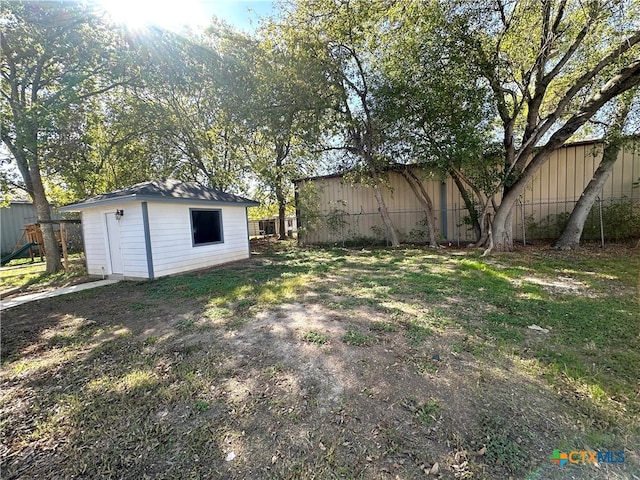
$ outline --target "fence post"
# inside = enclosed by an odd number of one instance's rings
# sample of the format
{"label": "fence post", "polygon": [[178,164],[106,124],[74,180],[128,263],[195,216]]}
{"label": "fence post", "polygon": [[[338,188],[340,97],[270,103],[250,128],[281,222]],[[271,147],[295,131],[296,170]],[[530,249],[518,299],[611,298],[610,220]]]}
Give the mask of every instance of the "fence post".
{"label": "fence post", "polygon": [[600,196],[598,196],[597,199],[599,206],[599,218],[600,226],[601,244],[601,248],[604,248],[604,234],[603,223],[602,204],[602,200]]}
{"label": "fence post", "polygon": [[460,217],[460,212],[457,206],[457,203],[454,203],[455,219],[457,242],[457,244],[458,248],[460,245],[460,221],[459,223]]}
{"label": "fence post", "polygon": [[522,200],[522,196],[519,196],[518,199],[520,206],[522,226],[523,240],[523,245],[526,246],[526,238],[525,219],[524,204]]}

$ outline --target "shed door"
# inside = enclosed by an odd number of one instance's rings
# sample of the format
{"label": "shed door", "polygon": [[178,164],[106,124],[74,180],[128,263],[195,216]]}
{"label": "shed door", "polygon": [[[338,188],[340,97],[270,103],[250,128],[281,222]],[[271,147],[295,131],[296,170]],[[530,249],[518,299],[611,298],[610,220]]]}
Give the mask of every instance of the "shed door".
{"label": "shed door", "polygon": [[123,274],[123,264],[121,248],[120,221],[116,219],[113,213],[105,214],[107,229],[107,233],[109,250],[109,254],[111,265],[111,273],[116,274]]}

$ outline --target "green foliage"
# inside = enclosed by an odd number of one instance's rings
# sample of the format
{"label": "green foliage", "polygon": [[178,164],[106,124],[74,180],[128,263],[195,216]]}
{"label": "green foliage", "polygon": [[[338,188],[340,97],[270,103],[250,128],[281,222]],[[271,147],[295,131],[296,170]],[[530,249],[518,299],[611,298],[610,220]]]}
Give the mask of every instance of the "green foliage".
{"label": "green foliage", "polygon": [[[349,213],[345,210],[334,206],[324,217],[324,222],[329,232],[335,237],[343,239],[345,238],[344,232],[345,228],[349,226],[349,222],[345,218],[346,215],[348,219]],[[342,201],[337,201],[336,203],[340,203]],[[345,202],[341,203],[346,206]]]}
{"label": "green foliage", "polygon": [[417,321],[413,321],[406,324],[405,327],[406,329],[405,334],[411,345],[418,346],[422,344],[427,337],[433,335],[433,330],[429,327]]}
{"label": "green foliage", "polygon": [[463,3],[447,2],[443,4],[449,38],[455,39],[468,64],[472,82],[479,82],[491,88],[490,103],[497,114],[494,127],[501,132],[503,150],[501,168],[489,176],[493,185],[491,193],[496,193],[503,187],[508,187],[493,219],[494,247],[498,250],[512,249],[512,210],[518,196],[549,157],[591,119],[609,116],[608,105],[611,100],[637,86],[640,81],[637,61],[640,37],[632,25],[639,12],[639,3],[633,0],[612,3],[592,2],[586,8],[582,2],[571,0],[567,2],[553,1],[539,3],[516,1],[493,8],[476,2]]}
{"label": "green foliage", "polygon": [[306,235],[316,230],[320,225],[320,200],[319,191],[322,187],[316,182],[310,181],[305,182],[299,182],[297,186],[298,192],[297,205],[300,212],[300,216],[302,223],[298,225],[298,233],[299,237],[304,244]]}
{"label": "green foliage", "polygon": [[[0,22],[2,26],[2,62],[0,87],[3,98],[0,114],[0,134],[21,177],[18,187],[26,191],[33,201],[42,222],[50,220],[49,200],[44,186],[43,177],[56,165],[56,146],[67,141],[67,133],[75,129],[70,128],[71,120],[83,116],[84,106],[104,93],[121,85],[134,83],[137,77],[138,68],[128,68],[126,57],[127,43],[121,32],[108,25],[91,4],[80,2],[4,2],[0,7]],[[46,257],[48,274],[63,269],[52,228],[49,224],[43,223],[44,246],[48,253]],[[55,184],[59,177],[48,178],[50,186]],[[3,182],[9,180],[3,175]]]}
{"label": "green foliage", "polygon": [[370,330],[374,332],[395,332],[399,329],[395,324],[390,322],[385,322],[375,321],[370,324]]}
{"label": "green foliage", "polygon": [[[640,203],[631,199],[624,199],[620,201],[606,202],[602,208],[602,221],[605,240],[610,241],[617,241],[640,237]],[[596,201],[587,218],[583,232],[583,238],[595,239],[600,238],[600,215],[598,202]]]}
{"label": "green foliage", "polygon": [[432,425],[436,420],[436,415],[438,415],[441,409],[437,401],[433,399],[426,402],[420,402],[414,397],[410,396],[404,401],[403,406],[413,414],[418,422],[427,425]]}
{"label": "green foliage", "polygon": [[[260,220],[264,219],[273,218],[278,215],[278,208],[277,204],[271,203],[263,203],[257,207],[249,207],[248,212],[249,220]],[[287,216],[295,216],[295,207],[291,204],[287,204],[285,212]],[[259,196],[252,196],[252,200],[261,201]]]}
{"label": "green foliage", "polygon": [[175,325],[177,329],[181,330],[185,330],[189,329],[193,327],[195,323],[194,319],[190,318],[185,318],[178,320]]}
{"label": "green foliage", "polygon": [[161,31],[149,33],[149,38],[141,39],[138,47],[142,54],[149,56],[152,60],[149,70],[145,74],[145,94],[149,107],[150,123],[154,131],[161,134],[157,142],[164,155],[173,160],[172,176],[187,181],[195,181],[220,190],[242,193],[247,192],[249,179],[246,175],[249,166],[244,144],[250,131],[246,123],[246,100],[256,86],[250,71],[255,57],[256,39],[236,32],[227,26],[215,22],[204,35],[188,38]]}
{"label": "green foliage", "polygon": [[[389,146],[402,163],[416,163],[427,166],[440,175],[445,175],[450,165],[466,169],[467,175],[480,170],[488,145],[490,122],[493,113],[490,107],[488,86],[468,80],[476,76],[464,50],[459,49],[459,40],[451,35],[445,6],[436,3],[410,2],[408,6],[399,4],[392,8],[390,13],[391,21],[383,34],[387,45],[382,53],[382,79],[375,92],[379,99],[376,106],[389,125],[393,140]],[[492,165],[497,159],[491,158]]]}
{"label": "green foliage", "polygon": [[[376,102],[374,90],[379,78],[377,64],[384,46],[384,39],[379,35],[388,17],[389,6],[382,2],[370,2],[361,0],[339,3],[325,0],[315,1],[300,1],[292,8],[281,12],[280,16],[283,27],[298,49],[305,51],[321,65],[321,74],[326,80],[330,126],[325,133],[322,148],[327,151],[326,159],[337,169],[363,172],[359,179],[365,179],[365,184],[378,187],[382,184],[381,177],[390,160],[385,148],[386,136],[385,120],[373,109]],[[386,228],[385,234],[394,246],[399,243],[385,207],[381,195],[376,195],[381,215]]]}
{"label": "green foliage", "polygon": [[353,328],[349,328],[343,336],[342,341],[348,345],[355,346],[364,346],[368,345],[372,342],[372,338],[361,332]]}
{"label": "green foliage", "polygon": [[509,419],[493,414],[485,414],[481,420],[479,435],[486,448],[486,459],[493,464],[498,463],[505,466],[510,472],[515,473],[522,472],[526,466],[527,460],[525,453],[519,443],[522,442],[522,437],[518,442],[518,436],[523,435],[518,430],[517,426],[511,424]]}
{"label": "green foliage", "polygon": [[329,340],[329,336],[313,331],[309,331],[304,333],[302,337],[305,341],[319,345],[325,345]]}
{"label": "green foliage", "polygon": [[427,227],[427,223],[425,219],[415,224],[414,228],[411,229],[408,234],[407,239],[410,242],[418,243],[425,242],[428,236]]}
{"label": "green foliage", "polygon": [[211,408],[211,404],[208,401],[204,400],[196,400],[196,402],[194,408],[197,412],[205,412]]}
{"label": "green foliage", "polygon": [[528,217],[526,223],[525,221],[526,234],[528,238],[558,238],[564,229],[568,221],[571,212],[563,212],[556,214],[549,214],[537,222],[530,216]]}
{"label": "green foliage", "polygon": [[[606,241],[620,241],[640,236],[640,206],[630,198],[612,201],[603,202],[602,211],[602,227]],[[558,238],[564,229],[570,216],[570,211],[547,215],[537,222],[530,216],[526,222],[526,232],[527,238],[549,239]],[[590,211],[585,223],[581,239],[590,240],[599,240],[601,235],[600,226],[600,204],[596,201]]]}

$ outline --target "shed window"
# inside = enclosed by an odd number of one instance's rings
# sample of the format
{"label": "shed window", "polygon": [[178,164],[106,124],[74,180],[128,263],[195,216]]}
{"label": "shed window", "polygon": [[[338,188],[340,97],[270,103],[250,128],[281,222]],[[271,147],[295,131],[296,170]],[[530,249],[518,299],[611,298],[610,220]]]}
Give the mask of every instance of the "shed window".
{"label": "shed window", "polygon": [[190,209],[193,245],[202,245],[206,244],[219,243],[223,242],[222,217],[221,210]]}

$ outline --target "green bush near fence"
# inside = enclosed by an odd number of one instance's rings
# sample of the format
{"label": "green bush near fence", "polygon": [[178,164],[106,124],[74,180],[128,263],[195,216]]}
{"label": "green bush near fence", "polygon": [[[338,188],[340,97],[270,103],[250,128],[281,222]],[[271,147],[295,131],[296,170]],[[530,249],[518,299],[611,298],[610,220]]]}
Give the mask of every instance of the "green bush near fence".
{"label": "green bush near fence", "polygon": [[558,238],[566,225],[570,215],[570,212],[562,212],[557,214],[550,214],[544,217],[537,222],[535,221],[533,216],[527,217],[526,226],[526,232],[527,238],[535,239]]}
{"label": "green bush near fence", "polygon": [[[605,240],[617,241],[640,237],[640,202],[636,199],[624,199],[616,202],[603,202],[602,209],[602,228]],[[527,238],[536,239],[555,239],[559,237],[567,224],[571,211],[548,215],[536,222],[531,215],[526,220],[526,232]],[[596,200],[586,220],[582,236],[582,240],[592,240],[599,239],[601,234],[600,219],[600,205]]]}
{"label": "green bush near fence", "polygon": [[[605,239],[614,241],[623,240],[640,236],[640,201],[629,199],[607,205],[603,203],[603,209],[602,220]],[[589,215],[583,233],[583,238],[587,239],[600,238],[600,230],[598,206],[597,201]]]}
{"label": "green bush near fence", "polygon": [[[303,212],[301,225],[298,233],[302,243],[307,243],[310,233],[313,239],[310,243],[349,247],[362,246],[382,246],[388,244],[387,233],[379,214],[371,212],[350,213],[344,208],[344,202],[338,201],[328,213],[322,215],[313,210]],[[524,231],[527,240],[542,239],[557,239],[563,232],[574,204],[569,201],[558,202],[524,203],[525,216]],[[640,237],[640,198],[621,197],[613,199],[607,199],[602,202],[602,225],[605,241],[614,242]],[[390,212],[399,238],[402,243],[424,244],[428,242],[428,234],[423,212],[413,211]],[[473,231],[469,223],[470,217],[463,215],[465,209],[451,209],[446,211],[450,228],[453,220],[453,233],[449,227],[450,236],[447,241],[459,239],[463,242],[473,240]],[[582,236],[582,240],[600,240],[600,204],[596,201],[586,220]],[[519,241],[523,239],[522,207],[518,206],[514,211],[514,228],[515,238]],[[438,242],[446,241],[442,235],[443,211],[439,210],[436,213],[436,228],[439,234]],[[406,223],[408,218],[422,217],[411,226]],[[557,211],[544,216],[545,211]]]}

